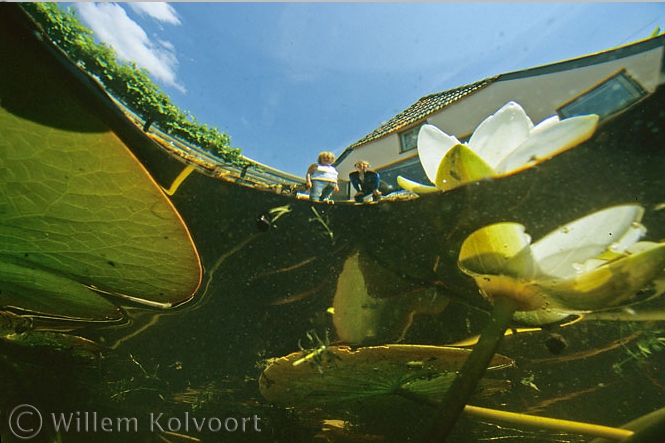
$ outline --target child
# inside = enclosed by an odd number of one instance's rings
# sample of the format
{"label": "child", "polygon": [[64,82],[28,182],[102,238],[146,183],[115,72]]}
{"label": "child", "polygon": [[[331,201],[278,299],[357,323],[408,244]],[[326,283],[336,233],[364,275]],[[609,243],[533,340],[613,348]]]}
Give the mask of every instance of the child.
{"label": "child", "polygon": [[309,197],[311,201],[325,201],[326,203],[333,204],[331,197],[333,191],[339,191],[338,182],[338,172],[332,164],[335,158],[334,153],[325,151],[319,154],[318,159],[318,164],[314,163],[308,168],[306,176],[307,186],[310,190]]}

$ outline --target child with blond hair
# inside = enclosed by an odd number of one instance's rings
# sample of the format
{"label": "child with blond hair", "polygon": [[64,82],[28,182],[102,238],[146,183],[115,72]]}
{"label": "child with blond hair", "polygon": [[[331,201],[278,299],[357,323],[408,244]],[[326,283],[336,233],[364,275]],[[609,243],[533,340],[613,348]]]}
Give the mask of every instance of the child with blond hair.
{"label": "child with blond hair", "polygon": [[310,189],[309,195],[310,201],[320,201],[332,204],[333,200],[331,198],[332,192],[339,191],[338,182],[338,172],[332,164],[335,160],[335,156],[332,152],[324,151],[319,154],[317,163],[311,164],[307,171],[306,178],[307,187]]}

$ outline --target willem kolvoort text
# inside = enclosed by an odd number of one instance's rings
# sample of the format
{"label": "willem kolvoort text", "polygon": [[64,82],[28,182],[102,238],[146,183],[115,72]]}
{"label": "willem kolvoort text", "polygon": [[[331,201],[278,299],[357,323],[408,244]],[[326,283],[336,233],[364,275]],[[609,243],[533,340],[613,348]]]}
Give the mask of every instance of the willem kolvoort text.
{"label": "willem kolvoort text", "polygon": [[135,417],[110,417],[100,416],[95,412],[82,412],[78,411],[71,413],[51,413],[53,428],[56,432],[86,433],[91,432],[114,432],[123,433],[140,432],[162,432],[166,431],[175,432],[261,432],[259,425],[260,418],[255,415],[249,417],[227,417],[223,418],[215,417],[195,417],[186,412],[180,416],[167,416],[162,413],[151,413],[142,421]]}

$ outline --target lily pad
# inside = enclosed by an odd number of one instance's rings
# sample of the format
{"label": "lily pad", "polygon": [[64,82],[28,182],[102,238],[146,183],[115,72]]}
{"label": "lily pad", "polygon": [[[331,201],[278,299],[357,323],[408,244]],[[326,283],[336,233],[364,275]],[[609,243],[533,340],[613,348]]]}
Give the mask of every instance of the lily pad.
{"label": "lily pad", "polygon": [[354,344],[383,343],[391,341],[400,341],[411,325],[415,314],[439,314],[449,304],[449,299],[430,288],[413,287],[411,282],[404,282],[372,260],[357,252],[347,259],[338,278],[336,291],[333,300],[333,323],[339,339],[344,342]]}
{"label": "lily pad", "polygon": [[95,93],[80,87],[73,88],[67,72],[47,53],[28,38],[18,39],[9,32],[1,32],[0,58],[4,67],[0,72],[0,224],[0,306],[43,316],[91,321],[117,320],[120,316],[116,301],[108,302],[104,293],[154,307],[166,308],[188,301],[197,290],[202,275],[199,257],[187,228],[174,207],[150,175],[111,128],[109,123],[90,106]]}
{"label": "lily pad", "polygon": [[[302,352],[296,352],[275,360],[261,374],[259,385],[262,395],[271,402],[284,406],[301,408],[357,406],[364,400],[389,399],[398,395],[421,397],[429,401],[436,401],[440,399],[471,352],[469,349],[421,345],[391,345],[359,348],[355,350],[345,346],[329,346],[327,355],[323,354],[321,364],[293,364],[304,356]],[[514,362],[508,357],[495,355],[489,369],[508,368]],[[506,382],[489,380],[486,386],[507,387]]]}

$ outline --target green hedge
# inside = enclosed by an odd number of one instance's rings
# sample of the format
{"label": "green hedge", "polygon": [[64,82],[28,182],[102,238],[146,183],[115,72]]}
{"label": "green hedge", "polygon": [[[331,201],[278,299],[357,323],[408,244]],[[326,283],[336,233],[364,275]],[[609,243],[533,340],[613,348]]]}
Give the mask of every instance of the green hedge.
{"label": "green hedge", "polygon": [[120,63],[114,50],[102,43],[95,42],[93,32],[80,21],[71,7],[66,10],[59,7],[57,3],[23,3],[22,7],[38,23],[53,42],[57,45],[79,66],[90,74],[97,77],[111,94],[120,100],[144,120],[144,131],[148,131],[151,125],[155,124],[165,132],[212,153],[224,161],[240,166],[245,166],[249,164],[241,155],[241,149],[230,147],[230,137],[224,132],[220,132],[218,128],[199,123],[191,113],[183,111],[171,102],[170,97],[151,81],[148,70],[137,67],[134,62]]}

